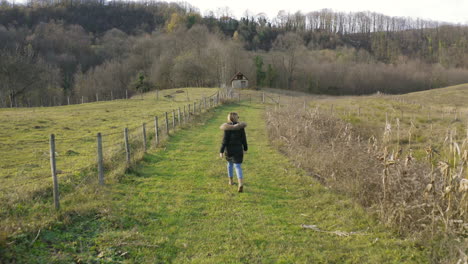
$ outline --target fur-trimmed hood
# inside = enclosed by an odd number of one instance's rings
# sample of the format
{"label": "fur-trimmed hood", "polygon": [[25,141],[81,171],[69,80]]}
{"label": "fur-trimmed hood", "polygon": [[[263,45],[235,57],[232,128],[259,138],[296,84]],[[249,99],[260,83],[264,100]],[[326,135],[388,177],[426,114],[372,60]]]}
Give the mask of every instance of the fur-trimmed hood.
{"label": "fur-trimmed hood", "polygon": [[222,124],[220,127],[221,130],[239,130],[245,128],[247,125],[248,124],[244,122],[240,122],[236,124],[226,123]]}

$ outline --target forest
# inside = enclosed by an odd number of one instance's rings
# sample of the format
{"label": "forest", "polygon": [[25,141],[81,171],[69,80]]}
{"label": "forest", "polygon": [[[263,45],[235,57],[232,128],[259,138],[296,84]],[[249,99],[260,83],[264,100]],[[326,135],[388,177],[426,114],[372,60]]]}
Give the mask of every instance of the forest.
{"label": "forest", "polygon": [[452,24],[411,18],[393,17],[367,11],[344,13],[326,9],[307,13],[287,13],[281,10],[275,18],[269,18],[263,14],[247,14],[237,20],[226,7],[202,15],[197,8],[187,3],[173,3],[154,1],[135,2],[94,0],[62,0],[58,1],[32,0],[20,5],[4,0],[0,3],[0,107],[49,106],[123,98],[128,95],[158,89],[182,87],[222,87],[230,84],[231,76],[240,71],[248,77],[252,88],[270,87],[301,91],[317,94],[344,95],[359,95],[379,92],[395,94],[424,90],[468,82],[468,25]]}

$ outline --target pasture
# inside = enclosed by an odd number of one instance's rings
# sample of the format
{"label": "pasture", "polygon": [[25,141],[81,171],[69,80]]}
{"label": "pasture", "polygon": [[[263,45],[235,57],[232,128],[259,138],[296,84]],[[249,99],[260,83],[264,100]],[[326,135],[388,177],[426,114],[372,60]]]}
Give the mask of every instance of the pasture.
{"label": "pasture", "polygon": [[[203,263],[299,262],[396,263],[418,263],[459,258],[460,243],[453,244],[451,239],[466,227],[463,201],[457,181],[439,179],[439,183],[454,187],[447,197],[441,184],[433,192],[445,197],[437,202],[445,211],[448,202],[452,207],[450,213],[432,217],[420,222],[421,226],[413,230],[403,220],[412,214],[400,214],[400,224],[394,221],[393,206],[384,217],[378,212],[387,206],[388,194],[379,208],[362,206],[361,196],[355,198],[349,188],[331,183],[327,177],[340,177],[339,171],[351,172],[352,168],[343,167],[320,171],[321,167],[341,155],[321,156],[326,162],[307,161],[308,154],[297,150],[293,139],[307,141],[308,133],[302,134],[300,119],[309,116],[343,121],[346,137],[342,145],[355,146],[389,163],[402,166],[409,156],[421,171],[439,170],[441,160],[457,171],[461,168],[460,179],[466,179],[466,165],[463,161],[467,148],[468,126],[465,85],[404,95],[380,95],[349,97],[314,96],[275,90],[261,91],[242,91],[241,96],[233,98],[230,105],[201,114],[188,129],[177,130],[160,145],[136,156],[134,165],[126,168],[122,150],[124,127],[130,127],[130,138],[140,146],[142,123],[151,124],[156,116],[215,93],[214,89],[186,89],[173,97],[156,100],[154,93],[123,100],[51,108],[1,109],[4,128],[1,135],[3,156],[1,180],[8,192],[2,191],[2,203],[0,243],[5,246],[3,253],[8,259],[41,263],[74,261],[79,262],[118,263],[146,262]],[[249,151],[245,165],[247,178],[246,193],[240,196],[226,185],[224,162],[216,158],[220,139],[219,123],[224,122],[227,111],[238,111],[242,119],[248,122]],[[65,192],[61,211],[53,211],[47,135],[51,133],[57,134],[57,167],[62,188]],[[122,159],[106,160],[106,186],[97,187],[96,158],[96,132],[102,132],[105,157],[120,155]],[[425,179],[421,179],[412,201],[423,201]],[[421,233],[426,225],[432,225],[433,236]],[[399,170],[389,165],[383,175],[390,175]],[[313,174],[317,171],[326,173],[321,180]],[[367,180],[367,172],[355,176]],[[377,158],[373,169],[381,170]],[[380,174],[376,174],[376,181],[381,183]],[[397,212],[407,210],[399,205]],[[382,189],[393,187],[384,183]],[[149,134],[149,141],[154,140],[154,135]],[[350,155],[343,147],[343,155]],[[352,126],[351,134],[345,129]],[[281,132],[276,136],[272,129]]]}

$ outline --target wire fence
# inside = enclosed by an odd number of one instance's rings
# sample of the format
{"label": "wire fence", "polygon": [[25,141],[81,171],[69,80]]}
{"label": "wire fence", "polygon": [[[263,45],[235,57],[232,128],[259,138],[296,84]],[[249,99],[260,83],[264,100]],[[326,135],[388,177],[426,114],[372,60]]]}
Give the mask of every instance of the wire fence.
{"label": "wire fence", "polygon": [[[131,123],[125,127],[108,129],[94,135],[88,135],[69,137],[62,135],[53,137],[53,153],[51,150],[52,140],[22,140],[15,144],[0,144],[0,150],[7,154],[0,165],[0,201],[6,201],[12,197],[19,200],[24,199],[30,199],[38,189],[50,188],[50,173],[57,183],[56,188],[58,197],[58,184],[74,186],[78,186],[88,182],[92,184],[105,184],[109,179],[108,175],[117,167],[129,168],[142,157],[144,152],[151,148],[157,148],[178,128],[186,125],[193,121],[195,117],[217,106],[227,100],[234,102],[256,102],[270,105],[276,108],[303,105],[304,109],[311,109],[310,103],[314,96],[298,96],[269,92],[238,92],[223,90],[196,101],[173,109],[161,115],[144,117],[140,123]],[[356,105],[345,107],[331,104],[327,106],[317,106],[314,111],[326,111],[333,115],[338,115],[346,118],[377,119],[378,112],[369,111],[365,106]],[[465,112],[443,111],[434,107],[425,109],[431,116],[442,115],[446,117],[460,118],[466,116]],[[388,113],[384,118],[391,120],[405,116],[412,118],[409,114],[394,110]]]}
{"label": "wire fence", "polygon": [[[0,144],[0,150],[11,154],[11,161],[6,154],[0,166],[0,202],[16,202],[11,200],[24,200],[33,198],[38,189],[50,189],[50,176],[52,173],[55,206],[56,210],[60,208],[59,193],[59,186],[69,185],[64,189],[69,190],[68,186],[75,187],[90,181],[104,186],[106,180],[106,176],[116,166],[123,163],[126,170],[136,163],[148,149],[159,147],[167,137],[180,127],[187,125],[196,120],[199,115],[222,104],[227,98],[227,92],[220,91],[158,116],[148,116],[141,124],[133,124],[126,127],[96,134],[96,136],[60,137],[51,134],[49,140],[22,140],[14,144]],[[14,159],[18,156],[22,157],[19,162]]]}

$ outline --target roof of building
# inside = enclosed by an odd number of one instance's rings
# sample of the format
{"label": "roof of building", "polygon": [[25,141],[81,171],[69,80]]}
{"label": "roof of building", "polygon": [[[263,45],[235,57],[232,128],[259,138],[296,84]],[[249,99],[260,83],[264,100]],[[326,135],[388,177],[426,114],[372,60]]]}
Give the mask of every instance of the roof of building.
{"label": "roof of building", "polygon": [[231,79],[231,82],[235,80],[248,80],[248,79],[245,75],[240,72],[236,73]]}

